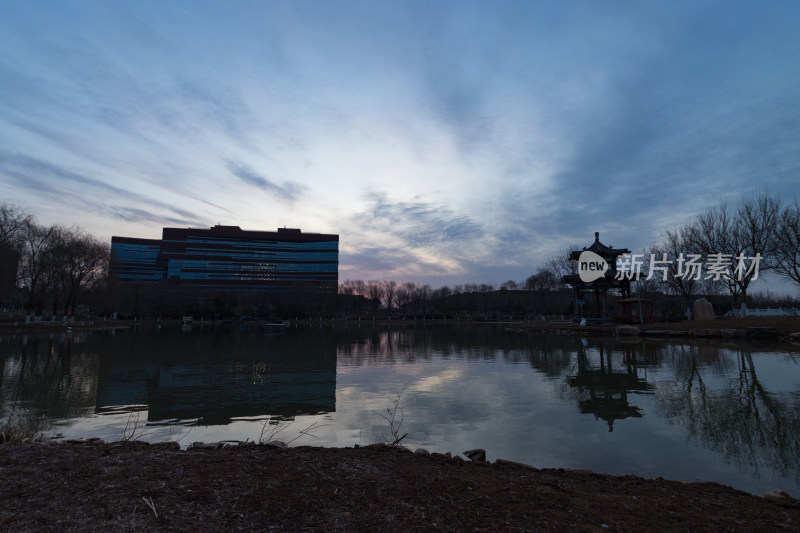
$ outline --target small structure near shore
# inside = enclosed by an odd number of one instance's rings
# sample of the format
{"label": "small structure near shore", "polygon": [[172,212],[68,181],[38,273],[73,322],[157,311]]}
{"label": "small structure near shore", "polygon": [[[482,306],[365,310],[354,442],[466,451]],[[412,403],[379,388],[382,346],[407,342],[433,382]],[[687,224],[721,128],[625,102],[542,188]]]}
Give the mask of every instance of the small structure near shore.
{"label": "small structure near shore", "polygon": [[643,298],[632,297],[630,298],[624,298],[617,301],[619,308],[619,313],[614,316],[614,321],[619,323],[632,324],[641,324],[651,322],[655,322],[659,317],[654,315],[651,300]]}

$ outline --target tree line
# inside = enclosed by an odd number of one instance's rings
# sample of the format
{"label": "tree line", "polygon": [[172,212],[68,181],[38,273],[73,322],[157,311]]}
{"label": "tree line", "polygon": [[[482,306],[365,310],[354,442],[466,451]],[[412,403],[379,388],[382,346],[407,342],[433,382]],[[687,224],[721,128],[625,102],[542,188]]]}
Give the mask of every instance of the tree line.
{"label": "tree line", "polygon": [[420,317],[459,317],[482,318],[525,317],[558,314],[570,309],[571,293],[549,270],[532,275],[521,282],[509,280],[498,285],[487,283],[469,283],[434,288],[429,285],[411,282],[347,280],[339,284],[339,309],[347,314],[389,317],[398,316],[407,318]]}
{"label": "tree line", "polygon": [[[743,198],[734,206],[724,203],[708,208],[686,223],[666,230],[658,242],[636,253],[636,259],[624,258],[641,274],[638,293],[656,303],[662,316],[682,317],[696,298],[710,298],[719,307],[737,308],[743,303],[758,306],[797,305],[796,299],[767,293],[749,294],[752,284],[766,273],[773,273],[800,288],[800,205],[797,200],[785,203],[768,193]],[[372,311],[397,312],[404,314],[448,313],[457,310],[499,314],[554,315],[572,313],[572,294],[563,280],[563,276],[577,273],[577,262],[570,258],[571,252],[583,249],[574,244],[549,257],[537,272],[522,281],[509,280],[497,286],[490,284],[467,284],[433,289],[427,285],[381,281],[348,280],[340,283],[340,294],[362,296],[361,304]],[[686,275],[687,264],[701,260],[706,268],[711,257],[715,271],[698,269]],[[512,292],[527,294],[515,298]]]}
{"label": "tree line", "polygon": [[[653,244],[644,264],[650,274],[653,260],[664,270],[645,282],[644,289],[649,292],[677,296],[688,307],[694,299],[702,295],[726,295],[732,308],[754,303],[749,296],[753,283],[770,273],[789,282],[793,287],[800,288],[800,205],[797,200],[785,203],[778,198],[765,193],[742,198],[736,205],[721,203],[702,212],[688,223],[666,230],[659,242]],[[716,272],[707,272],[699,276],[688,274],[686,267],[689,256],[704,258],[708,265],[716,266]]]}
{"label": "tree line", "polygon": [[[218,317],[235,314],[272,314],[288,316],[319,314],[386,316],[536,317],[542,315],[572,315],[573,292],[563,281],[563,276],[576,272],[577,265],[569,253],[582,247],[572,245],[549,257],[537,271],[522,281],[508,280],[500,284],[472,283],[438,287],[412,282],[346,280],[339,283],[337,298],[319,296],[312,298],[299,295],[267,295],[183,294],[170,298],[150,287],[129,287],[115,292],[107,290],[110,246],[76,226],[41,225],[30,211],[6,204],[0,204],[0,304],[22,307],[31,314],[75,312],[76,307],[88,303],[104,313],[117,310],[143,315],[174,314],[198,312]],[[752,295],[752,284],[769,271],[800,287],[800,205],[796,199],[788,203],[766,193],[741,199],[736,205],[721,204],[708,208],[685,224],[667,229],[658,241],[639,253],[642,277],[638,284],[639,293],[660,306],[662,315],[679,315],[701,295],[734,309],[744,302],[750,305],[773,305],[781,299],[765,293]],[[720,276],[686,276],[687,261],[693,257],[706,259],[712,257],[725,259]],[[754,258],[758,258],[758,268],[751,268]],[[782,303],[797,304],[790,297]],[[746,265],[739,264],[738,258],[747,259]]]}
{"label": "tree line", "polygon": [[109,244],[101,241],[76,226],[68,227],[57,225],[48,226],[40,224],[31,212],[3,203],[0,207],[0,289],[0,302],[7,304],[18,300],[29,313],[40,315],[48,311],[55,315],[60,311],[66,314],[73,313],[78,305],[100,301],[106,288],[110,250]]}

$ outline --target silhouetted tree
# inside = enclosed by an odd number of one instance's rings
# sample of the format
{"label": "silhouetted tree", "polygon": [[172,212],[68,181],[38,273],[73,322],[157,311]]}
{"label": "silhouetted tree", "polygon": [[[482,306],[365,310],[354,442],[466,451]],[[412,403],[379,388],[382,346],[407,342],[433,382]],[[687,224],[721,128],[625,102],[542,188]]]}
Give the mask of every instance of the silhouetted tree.
{"label": "silhouetted tree", "polygon": [[796,285],[800,285],[800,205],[796,199],[793,204],[787,205],[782,211],[778,221],[774,254],[775,270],[782,276],[793,281]]}
{"label": "silhouetted tree", "polygon": [[6,246],[18,252],[21,251],[25,237],[27,229],[34,221],[33,215],[27,211],[12,205],[4,203],[0,205],[0,246]]}
{"label": "silhouetted tree", "polygon": [[383,296],[384,291],[381,282],[377,281],[369,281],[366,285],[366,293],[365,295],[369,300],[373,308],[373,313],[376,313],[380,307]]}
{"label": "silhouetted tree", "polygon": [[[775,250],[775,233],[780,213],[780,201],[765,194],[756,197],[743,199],[736,210],[731,209],[725,204],[713,207],[698,216],[686,229],[686,243],[692,252],[704,256],[707,268],[715,263],[719,267],[717,271],[703,273],[707,279],[718,279],[725,285],[737,307],[740,300],[745,300],[750,283],[756,279],[760,272],[768,271],[772,266],[770,257]],[[756,259],[760,258],[759,269],[751,268]]]}
{"label": "silhouetted tree", "polygon": [[110,248],[108,244],[98,240],[93,236],[76,227],[70,228],[54,227],[51,236],[53,242],[51,252],[54,256],[54,281],[60,293],[61,300],[66,311],[74,311],[75,307],[87,293],[105,283],[110,253]]}
{"label": "silhouetted tree", "polygon": [[26,211],[9,204],[0,204],[0,301],[5,302],[11,301],[15,291],[18,278],[19,263],[24,243],[24,237],[27,226],[33,222],[33,216]]}
{"label": "silhouetted tree", "polygon": [[20,272],[19,279],[23,287],[27,292],[27,307],[29,311],[38,314],[43,310],[48,291],[54,286],[56,279],[56,265],[57,259],[54,253],[56,243],[54,237],[56,231],[54,227],[47,228],[39,225],[30,220],[24,227],[24,243],[20,263]]}
{"label": "silhouetted tree", "polygon": [[562,281],[563,276],[577,273],[577,263],[570,258],[571,252],[576,250],[580,250],[582,248],[576,245],[572,245],[565,248],[548,258],[543,269],[550,271],[560,283],[564,283]]}
{"label": "silhouetted tree", "polygon": [[539,269],[537,273],[532,275],[525,280],[523,287],[525,290],[536,291],[548,291],[556,289],[561,285],[561,281],[557,277],[550,269]]}
{"label": "silhouetted tree", "polygon": [[398,286],[397,282],[389,280],[391,281],[384,281],[382,286],[383,296],[387,310],[387,311],[390,316],[396,300]]}

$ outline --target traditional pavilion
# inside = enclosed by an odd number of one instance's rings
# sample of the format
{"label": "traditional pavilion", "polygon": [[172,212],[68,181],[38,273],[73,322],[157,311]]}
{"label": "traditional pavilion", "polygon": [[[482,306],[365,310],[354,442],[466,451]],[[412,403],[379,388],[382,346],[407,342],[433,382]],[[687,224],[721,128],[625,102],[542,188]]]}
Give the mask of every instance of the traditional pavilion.
{"label": "traditional pavilion", "polygon": [[619,291],[622,298],[631,298],[630,282],[639,278],[639,273],[625,275],[620,279],[616,279],[618,270],[617,260],[620,255],[630,254],[632,252],[626,248],[618,249],[605,245],[599,241],[599,232],[595,232],[595,240],[592,245],[581,250],[571,251],[570,259],[577,262],[581,254],[586,251],[593,252],[603,258],[608,265],[608,269],[603,276],[596,280],[588,283],[581,280],[579,274],[570,274],[562,277],[563,281],[573,287],[574,301],[574,318],[580,318],[584,315],[582,307],[585,303],[585,294],[594,294],[596,303],[596,317],[602,319],[608,319],[608,309],[607,294],[612,290]]}

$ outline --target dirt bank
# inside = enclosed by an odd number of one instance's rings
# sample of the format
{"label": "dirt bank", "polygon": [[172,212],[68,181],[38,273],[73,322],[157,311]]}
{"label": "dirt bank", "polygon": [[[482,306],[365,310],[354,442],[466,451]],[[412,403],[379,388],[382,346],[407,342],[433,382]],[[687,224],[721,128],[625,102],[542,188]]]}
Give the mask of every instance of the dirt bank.
{"label": "dirt bank", "polygon": [[541,470],[514,463],[473,464],[441,455],[421,455],[391,447],[334,448],[242,446],[222,449],[177,450],[172,446],[131,443],[93,445],[53,444],[0,444],[0,529],[11,531],[73,530],[156,531],[419,531],[428,530],[493,531],[800,531],[800,502],[793,499],[766,499],[716,484],[644,479],[632,476],[607,476],[584,471]]}

